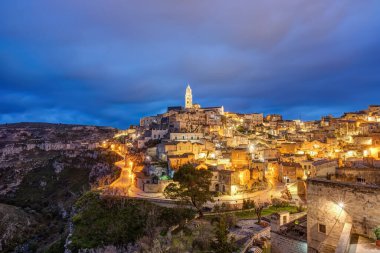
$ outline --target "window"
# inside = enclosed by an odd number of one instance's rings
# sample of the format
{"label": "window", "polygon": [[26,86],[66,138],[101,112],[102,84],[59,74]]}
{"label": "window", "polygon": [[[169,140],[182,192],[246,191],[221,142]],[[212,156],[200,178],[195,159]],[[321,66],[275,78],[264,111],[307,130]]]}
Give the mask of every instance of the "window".
{"label": "window", "polygon": [[318,224],[318,231],[321,233],[326,234],[326,225],[322,224]]}
{"label": "window", "polygon": [[365,183],[366,182],[365,178],[361,177],[363,176],[358,176],[360,177],[357,177],[357,182],[361,183]]}
{"label": "window", "polygon": [[283,224],[286,224],[287,222],[287,216],[283,216]]}

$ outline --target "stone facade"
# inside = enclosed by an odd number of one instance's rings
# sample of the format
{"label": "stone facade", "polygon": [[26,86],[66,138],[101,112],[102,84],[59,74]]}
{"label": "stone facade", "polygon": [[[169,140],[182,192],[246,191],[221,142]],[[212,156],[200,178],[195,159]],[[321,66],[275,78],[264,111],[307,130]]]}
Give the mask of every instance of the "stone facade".
{"label": "stone facade", "polygon": [[279,234],[275,233],[271,233],[271,253],[306,253],[307,251],[307,243],[303,241],[298,240],[287,237],[285,237]]}
{"label": "stone facade", "polygon": [[[305,231],[306,233],[305,223],[306,225],[306,218],[305,213],[301,213],[296,215],[290,215],[289,212],[279,212],[271,216],[271,253],[307,253],[307,245]],[[294,222],[296,219],[298,222]]]}
{"label": "stone facade", "polygon": [[380,207],[380,187],[361,184],[329,181],[324,179],[308,179],[307,184],[308,212],[307,223],[307,229],[308,251],[312,253],[316,252],[331,253],[335,252],[345,224],[352,223],[352,228],[351,233],[364,235],[369,237],[373,237],[372,229],[380,224],[380,217],[379,213]]}

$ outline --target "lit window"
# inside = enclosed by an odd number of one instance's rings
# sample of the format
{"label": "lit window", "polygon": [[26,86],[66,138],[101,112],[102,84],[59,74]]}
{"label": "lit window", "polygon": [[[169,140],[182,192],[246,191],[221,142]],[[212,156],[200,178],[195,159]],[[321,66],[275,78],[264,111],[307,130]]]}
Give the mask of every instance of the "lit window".
{"label": "lit window", "polygon": [[326,234],[326,225],[322,224],[318,224],[318,231],[321,233]]}

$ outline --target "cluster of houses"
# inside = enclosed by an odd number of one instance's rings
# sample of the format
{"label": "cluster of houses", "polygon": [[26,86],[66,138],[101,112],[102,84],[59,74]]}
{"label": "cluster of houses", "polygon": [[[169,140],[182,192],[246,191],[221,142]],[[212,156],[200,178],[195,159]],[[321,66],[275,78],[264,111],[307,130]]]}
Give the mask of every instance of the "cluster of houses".
{"label": "cluster of houses", "polygon": [[198,169],[206,169],[212,172],[210,190],[221,194],[234,195],[242,192],[255,190],[254,186],[276,182],[284,184],[295,183],[298,195],[303,195],[307,202],[307,215],[299,216],[283,212],[272,215],[270,224],[271,252],[277,253],[334,252],[342,253],[351,252],[378,252],[373,240],[373,229],[380,225],[380,133],[380,105],[371,105],[364,111],[345,113],[340,117],[327,116],[315,121],[284,120],[281,115],[273,114],[252,113],[248,114],[225,112],[223,106],[202,108],[199,104],[193,104],[191,88],[187,86],[184,106],[169,107],[165,113],[142,118],[139,126],[134,126],[118,134],[127,136],[126,145],[117,148],[132,150],[139,158],[140,163],[134,166],[134,185],[145,192],[161,193],[170,182],[175,172],[184,164],[192,164]]}
{"label": "cluster of houses", "polygon": [[213,175],[211,190],[226,194],[233,195],[239,192],[249,190],[257,183],[264,183],[271,179],[284,183],[294,183],[299,182],[299,192],[305,192],[305,179],[315,177],[336,177],[336,168],[343,168],[350,161],[373,158],[379,158],[380,150],[380,106],[369,106],[368,110],[352,113],[346,113],[341,117],[337,118],[330,116],[315,121],[285,120],[278,114],[264,115],[260,113],[252,113],[248,114],[225,112],[223,106],[202,108],[199,104],[192,104],[192,92],[189,85],[186,90],[185,101],[185,106],[168,107],[166,112],[158,115],[141,118],[139,126],[134,126],[124,132],[130,140],[127,144],[132,146],[143,156],[144,166],[136,167],[135,183],[143,191],[161,192],[172,176],[182,165],[190,163],[199,168],[204,168],[212,171]]}

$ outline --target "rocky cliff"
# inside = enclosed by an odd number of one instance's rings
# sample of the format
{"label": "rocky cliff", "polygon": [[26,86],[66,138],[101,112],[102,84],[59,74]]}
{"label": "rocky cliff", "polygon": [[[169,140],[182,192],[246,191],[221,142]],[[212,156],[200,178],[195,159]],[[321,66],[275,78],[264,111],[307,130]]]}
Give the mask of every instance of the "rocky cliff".
{"label": "rocky cliff", "polygon": [[[120,156],[98,147],[98,143],[113,137],[117,130],[112,128],[55,124],[25,123],[18,124],[0,125],[0,217],[4,217],[1,221],[0,230],[0,252],[60,252],[67,234],[67,222],[70,217],[72,206],[76,200],[84,191],[110,183],[118,176],[119,169],[113,165],[115,161],[120,160]],[[4,216],[3,212],[10,215]]]}

